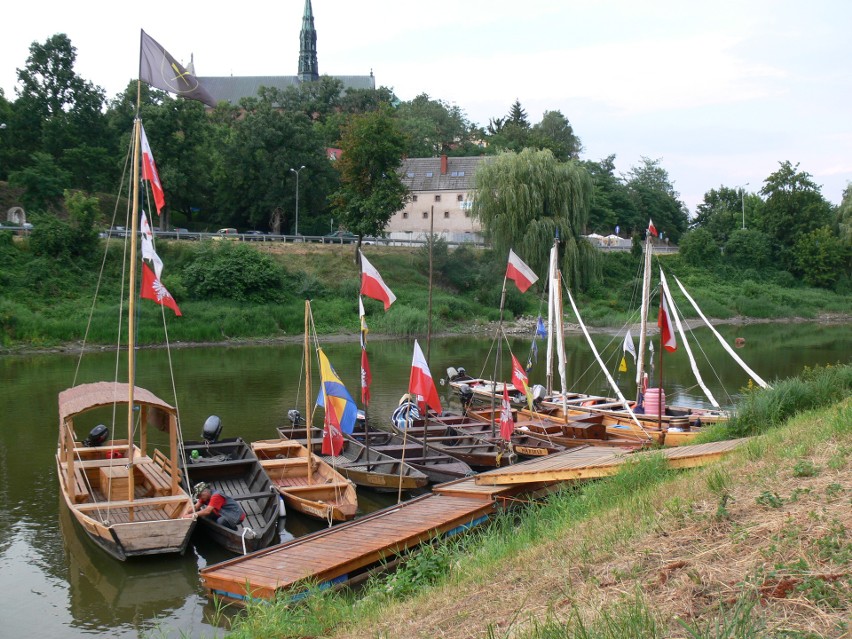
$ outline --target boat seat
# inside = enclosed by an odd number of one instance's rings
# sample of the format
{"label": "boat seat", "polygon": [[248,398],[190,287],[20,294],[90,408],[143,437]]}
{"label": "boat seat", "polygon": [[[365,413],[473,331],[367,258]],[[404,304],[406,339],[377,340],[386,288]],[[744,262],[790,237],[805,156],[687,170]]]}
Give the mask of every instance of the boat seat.
{"label": "boat seat", "polygon": [[286,486],[286,493],[294,493],[303,491],[307,492],[314,491],[318,489],[334,488],[337,489],[345,490],[351,486],[351,484],[347,482],[330,482],[326,483],[316,483],[300,486]]}
{"label": "boat seat", "polygon": [[75,485],[75,496],[74,501],[78,504],[87,502],[89,499],[89,486],[83,468],[76,464],[74,473]]}
{"label": "boat seat", "polygon": [[144,479],[146,483],[150,485],[153,495],[159,497],[171,494],[171,479],[167,473],[157,464],[150,462],[136,465],[134,467],[141,475]]}
{"label": "boat seat", "polygon": [[307,467],[308,463],[308,457],[294,457],[292,458],[283,458],[265,459],[261,460],[261,464],[266,468],[296,467],[303,466]]}

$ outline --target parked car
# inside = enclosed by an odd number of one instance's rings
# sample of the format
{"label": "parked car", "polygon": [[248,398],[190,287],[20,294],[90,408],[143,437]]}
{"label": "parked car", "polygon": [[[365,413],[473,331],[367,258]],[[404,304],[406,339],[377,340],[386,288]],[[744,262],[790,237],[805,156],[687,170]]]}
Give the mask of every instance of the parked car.
{"label": "parked car", "polygon": [[216,235],[212,236],[214,240],[228,239],[231,240],[240,240],[239,231],[235,228],[228,227],[217,230]]}
{"label": "parked car", "polygon": [[340,230],[323,236],[323,243],[354,243],[358,241],[358,236],[347,231]]}
{"label": "parked car", "polygon": [[258,230],[249,230],[244,233],[246,241],[264,241],[267,235],[265,232]]}

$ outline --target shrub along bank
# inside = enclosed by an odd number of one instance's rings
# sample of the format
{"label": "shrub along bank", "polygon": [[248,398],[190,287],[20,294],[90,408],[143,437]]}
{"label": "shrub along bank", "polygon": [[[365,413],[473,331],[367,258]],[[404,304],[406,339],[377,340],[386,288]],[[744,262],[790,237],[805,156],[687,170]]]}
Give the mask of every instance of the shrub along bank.
{"label": "shrub along bank", "polygon": [[[171,342],[194,343],[287,338],[302,333],[304,299],[312,299],[317,329],[322,333],[357,333],[359,276],[353,246],[300,244],[260,244],[236,242],[160,242],[157,249],[165,264],[162,281],[178,302],[184,316],[176,319],[168,309],[165,316]],[[87,336],[90,344],[115,344],[121,307],[121,277],[126,250],[122,241],[98,242],[93,251],[50,251],[53,244],[0,232],[0,343],[4,348],[50,347],[81,340],[92,317]],[[818,313],[846,312],[852,305],[852,296],[802,287],[781,272],[756,273],[719,269],[711,274],[686,265],[675,255],[659,258],[665,269],[679,275],[710,317],[815,317]],[[489,251],[464,247],[451,250],[440,240],[433,249],[432,333],[469,330],[470,326],[497,320],[506,259]],[[366,246],[363,250],[398,298],[386,314],[378,301],[366,300],[372,333],[402,336],[425,335],[429,324],[429,257],[426,249]],[[641,259],[624,253],[603,255],[603,280],[579,296],[584,319],[594,326],[618,326],[638,319],[638,298],[641,285]],[[546,299],[541,282],[522,295],[510,282],[506,298],[506,318],[545,313]],[[154,344],[162,341],[161,307],[144,299],[138,306],[138,344]]]}

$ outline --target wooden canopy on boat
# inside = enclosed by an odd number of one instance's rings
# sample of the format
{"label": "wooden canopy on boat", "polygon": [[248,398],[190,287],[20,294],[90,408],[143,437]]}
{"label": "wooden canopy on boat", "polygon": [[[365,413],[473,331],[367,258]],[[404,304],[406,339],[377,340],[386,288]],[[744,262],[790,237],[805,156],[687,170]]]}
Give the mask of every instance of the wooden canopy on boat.
{"label": "wooden canopy on boat", "polygon": [[[129,384],[116,382],[97,382],[80,385],[60,392],[59,397],[59,417],[63,420],[88,410],[117,403],[126,405],[129,394]],[[168,431],[168,419],[163,420],[161,410],[168,414],[175,414],[175,408],[159,398],[151,392],[138,386],[134,386],[134,403],[147,406],[158,410],[148,411],[148,421],[164,431]]]}

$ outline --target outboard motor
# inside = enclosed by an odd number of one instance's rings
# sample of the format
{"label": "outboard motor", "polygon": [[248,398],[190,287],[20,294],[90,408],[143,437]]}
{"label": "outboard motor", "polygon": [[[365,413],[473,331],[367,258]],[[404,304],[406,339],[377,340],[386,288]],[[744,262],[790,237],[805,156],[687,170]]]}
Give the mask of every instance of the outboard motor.
{"label": "outboard motor", "polygon": [[458,392],[460,401],[463,413],[466,413],[468,408],[472,402],[474,393],[471,387],[467,384],[459,385]]}
{"label": "outboard motor", "polygon": [[301,422],[301,415],[298,409],[289,409],[287,415],[287,416],[291,423],[292,427],[298,427]]}
{"label": "outboard motor", "polygon": [[546,395],[546,389],[543,385],[537,384],[530,389],[532,397],[534,403],[540,403]]}
{"label": "outboard motor", "polygon": [[91,430],[88,436],[83,443],[85,447],[94,447],[101,446],[108,438],[109,432],[106,426],[102,424],[99,424]]}
{"label": "outboard motor", "polygon": [[211,415],[206,420],[203,426],[202,437],[207,443],[215,443],[221,434],[223,426],[219,417],[215,415]]}
{"label": "outboard motor", "polygon": [[470,379],[467,375],[466,370],[462,367],[457,368],[449,367],[446,372],[448,377],[449,381],[454,382],[466,379]]}

